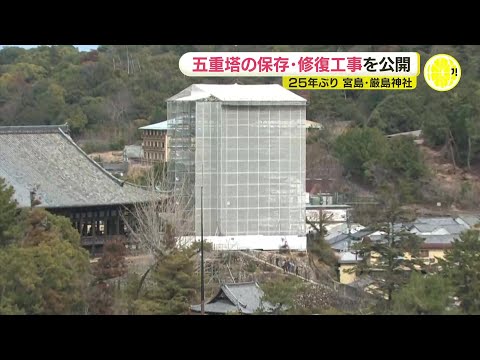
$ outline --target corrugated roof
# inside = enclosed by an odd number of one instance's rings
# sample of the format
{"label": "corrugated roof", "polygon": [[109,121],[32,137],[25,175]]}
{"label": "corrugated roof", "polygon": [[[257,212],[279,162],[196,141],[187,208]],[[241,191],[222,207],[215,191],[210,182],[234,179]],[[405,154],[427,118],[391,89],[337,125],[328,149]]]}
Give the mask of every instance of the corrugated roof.
{"label": "corrugated roof", "polygon": [[15,197],[21,207],[30,207],[30,191],[37,187],[37,197],[41,202],[40,207],[52,208],[84,206],[93,206],[132,203],[148,199],[151,195],[143,189],[121,181],[111,175],[98,164],[87,156],[59,126],[30,126],[26,127],[0,127],[0,174],[15,190]]}
{"label": "corrugated roof", "polygon": [[251,85],[227,84],[193,84],[193,85],[167,100],[168,101],[194,101],[202,99],[206,99],[212,96],[221,101],[228,102],[291,102],[306,103],[306,99],[288,90],[277,84]]}
{"label": "corrugated roof", "polygon": [[158,123],[152,124],[142,127],[138,128],[141,130],[168,130],[168,121],[163,121]]}

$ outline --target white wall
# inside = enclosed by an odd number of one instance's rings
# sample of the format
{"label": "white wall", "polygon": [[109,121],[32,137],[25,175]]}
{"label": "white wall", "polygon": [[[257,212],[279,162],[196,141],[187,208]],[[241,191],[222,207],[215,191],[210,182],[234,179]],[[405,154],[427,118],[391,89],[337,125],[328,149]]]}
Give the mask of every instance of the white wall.
{"label": "white wall", "polygon": [[[245,236],[204,236],[204,242],[209,242],[213,244],[214,250],[253,250],[257,249],[264,250],[274,250],[278,251],[282,245],[282,239],[286,239],[287,242],[291,250],[306,251],[306,244],[307,246],[306,236],[273,236],[251,235]],[[196,241],[200,241],[200,237],[196,237]]]}

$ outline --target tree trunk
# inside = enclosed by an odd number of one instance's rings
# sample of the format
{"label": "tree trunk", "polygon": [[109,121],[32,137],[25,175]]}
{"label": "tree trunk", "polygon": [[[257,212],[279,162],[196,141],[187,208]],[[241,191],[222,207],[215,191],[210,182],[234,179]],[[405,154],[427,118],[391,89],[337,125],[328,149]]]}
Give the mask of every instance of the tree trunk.
{"label": "tree trunk", "polygon": [[467,157],[467,167],[470,172],[471,169],[470,165],[471,151],[471,138],[469,135],[467,138],[468,142]]}
{"label": "tree trunk", "polygon": [[135,299],[138,299],[138,297],[144,282],[146,278],[146,277],[153,267],[154,265],[148,269],[144,274],[141,279],[138,287],[136,292]]}
{"label": "tree trunk", "polygon": [[456,163],[455,158],[455,153],[453,145],[454,143],[453,135],[450,129],[449,132],[449,139],[448,141],[450,149],[452,161],[454,168],[454,175],[456,172],[457,167]]}

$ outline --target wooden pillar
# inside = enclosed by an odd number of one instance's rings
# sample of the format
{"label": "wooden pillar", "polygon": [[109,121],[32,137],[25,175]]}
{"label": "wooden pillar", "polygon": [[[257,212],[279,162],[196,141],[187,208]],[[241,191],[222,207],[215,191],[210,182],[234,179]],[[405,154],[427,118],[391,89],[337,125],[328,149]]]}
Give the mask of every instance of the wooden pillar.
{"label": "wooden pillar", "polygon": [[79,216],[79,232],[82,237],[83,227],[83,210],[81,210]]}
{"label": "wooden pillar", "polygon": [[124,235],[124,224],[122,219],[120,217],[119,219],[119,235]]}
{"label": "wooden pillar", "polygon": [[85,224],[85,217],[83,216],[84,214],[84,210],[82,209],[80,209],[80,236],[83,236],[83,227]]}
{"label": "wooden pillar", "polygon": [[120,220],[118,214],[115,218],[114,223],[115,221],[115,235],[120,235]]}

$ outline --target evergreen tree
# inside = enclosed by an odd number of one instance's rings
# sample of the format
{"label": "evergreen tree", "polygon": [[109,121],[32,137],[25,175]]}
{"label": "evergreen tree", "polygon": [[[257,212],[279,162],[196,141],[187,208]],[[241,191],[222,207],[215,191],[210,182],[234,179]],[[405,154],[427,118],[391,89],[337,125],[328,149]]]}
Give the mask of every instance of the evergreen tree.
{"label": "evergreen tree", "polygon": [[437,274],[422,274],[414,272],[405,286],[395,293],[393,300],[392,313],[402,315],[431,315],[454,314],[453,288],[447,279]]}
{"label": "evergreen tree", "polygon": [[80,247],[80,237],[78,233],[71,225],[66,218],[55,216],[42,209],[35,209],[26,211],[25,218],[19,217],[15,220],[23,223],[21,227],[24,231],[17,244],[5,248],[0,250],[0,314],[84,314],[86,309],[86,301],[87,289],[90,278],[90,265],[88,252]]}
{"label": "evergreen tree", "polygon": [[459,239],[455,239],[453,243],[452,248],[446,251],[444,259],[440,259],[439,264],[441,268],[441,273],[453,284],[455,296],[459,299],[462,312],[466,314],[480,314],[480,231],[476,230],[469,230],[460,234]]}
{"label": "evergreen tree", "polygon": [[[130,305],[130,314],[149,314],[168,315],[183,314],[187,312],[195,297],[198,283],[198,279],[194,272],[194,263],[191,257],[191,251],[187,250],[177,250],[159,259],[151,270],[144,286],[143,286],[137,299],[133,300]],[[139,280],[135,278],[134,281],[138,284]]]}
{"label": "evergreen tree", "polygon": [[5,246],[12,242],[15,238],[16,226],[16,219],[18,211],[17,208],[17,204],[13,197],[14,193],[13,187],[7,185],[4,179],[0,177],[0,247]]}
{"label": "evergreen tree", "polygon": [[122,241],[110,240],[104,243],[102,256],[99,260],[93,267],[93,273],[95,277],[89,289],[89,314],[104,315],[113,314],[115,302],[119,298],[120,294],[115,285],[115,278],[117,281],[126,274],[128,269],[125,258],[126,254],[125,244]]}
{"label": "evergreen tree", "polygon": [[422,260],[417,258],[423,239],[399,227],[400,224],[414,220],[415,214],[404,208],[401,197],[393,186],[384,185],[379,199],[380,205],[376,223],[371,225],[372,230],[384,232],[381,239],[375,241],[368,237],[353,246],[361,260],[352,270],[358,274],[368,275],[374,280],[370,288],[372,293],[384,299],[386,302],[380,302],[380,311],[390,311],[395,292],[408,283],[410,274],[415,271],[420,271],[424,269],[425,265]]}

